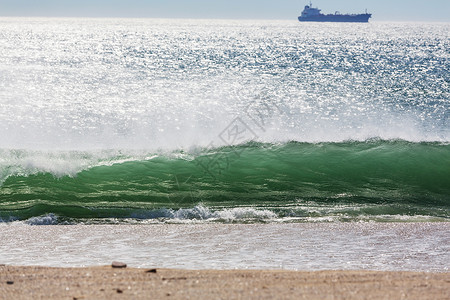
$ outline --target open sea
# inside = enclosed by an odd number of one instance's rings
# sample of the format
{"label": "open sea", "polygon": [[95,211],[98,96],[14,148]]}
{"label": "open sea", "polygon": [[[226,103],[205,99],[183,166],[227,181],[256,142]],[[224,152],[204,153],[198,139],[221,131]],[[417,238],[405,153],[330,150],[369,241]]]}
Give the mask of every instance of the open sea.
{"label": "open sea", "polygon": [[[290,239],[295,237],[290,230],[312,223],[336,225],[389,222],[416,223],[427,222],[439,236],[438,246],[428,243],[427,247],[436,250],[435,260],[411,260],[417,263],[403,268],[414,270],[448,270],[450,197],[450,23],[424,23],[314,24],[284,21],[117,19],[0,18],[0,226],[4,238],[12,238],[6,232],[15,228],[28,228],[32,225],[108,225],[178,224],[182,233],[207,224],[211,230],[221,231],[249,224],[268,234],[274,228]],[[238,263],[218,264],[219,268],[272,267],[302,268],[289,251],[293,264]],[[394,259],[370,264],[366,268],[388,269]],[[346,268],[339,264],[327,265],[310,268]],[[195,265],[174,264],[169,266],[195,268]],[[405,238],[398,250],[411,241]],[[48,264],[62,265],[62,259]],[[85,264],[98,263],[94,258]],[[84,265],[74,261],[68,265]]]}

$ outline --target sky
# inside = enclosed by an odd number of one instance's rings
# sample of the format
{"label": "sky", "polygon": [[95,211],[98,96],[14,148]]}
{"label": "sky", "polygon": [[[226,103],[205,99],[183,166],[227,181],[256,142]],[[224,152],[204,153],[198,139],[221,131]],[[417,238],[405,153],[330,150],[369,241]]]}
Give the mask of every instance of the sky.
{"label": "sky", "polygon": [[[307,0],[0,0],[0,16],[38,16],[61,17],[140,17],[163,18],[213,18],[236,19],[290,19],[295,20],[305,5],[310,2]],[[312,5],[322,9],[323,13],[333,13],[337,11],[344,13],[359,13],[367,10],[374,15],[372,21],[429,21],[450,22],[450,0],[319,0],[315,0]]]}

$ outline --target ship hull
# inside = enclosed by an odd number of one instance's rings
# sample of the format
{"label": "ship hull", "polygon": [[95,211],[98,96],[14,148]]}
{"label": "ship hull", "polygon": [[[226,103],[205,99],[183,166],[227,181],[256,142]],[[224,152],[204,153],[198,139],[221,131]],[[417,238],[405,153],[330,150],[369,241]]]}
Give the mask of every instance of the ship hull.
{"label": "ship hull", "polygon": [[348,22],[363,23],[367,23],[369,19],[371,16],[371,14],[346,15],[339,15],[341,14],[333,15],[327,15],[319,14],[321,15],[317,15],[308,17],[298,17],[299,22]]}

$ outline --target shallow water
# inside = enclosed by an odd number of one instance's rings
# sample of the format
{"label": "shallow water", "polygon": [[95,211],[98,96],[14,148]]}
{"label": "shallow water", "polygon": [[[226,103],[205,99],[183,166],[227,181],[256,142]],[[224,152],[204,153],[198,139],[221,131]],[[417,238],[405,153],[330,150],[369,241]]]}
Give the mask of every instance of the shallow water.
{"label": "shallow water", "polygon": [[0,263],[15,265],[74,266],[108,265],[115,260],[122,261],[133,267],[148,267],[194,269],[280,269],[303,270],[358,270],[421,271],[448,272],[450,267],[450,223],[307,223],[303,224],[241,224],[229,225],[225,224],[175,225],[96,225],[56,226],[0,225]]}

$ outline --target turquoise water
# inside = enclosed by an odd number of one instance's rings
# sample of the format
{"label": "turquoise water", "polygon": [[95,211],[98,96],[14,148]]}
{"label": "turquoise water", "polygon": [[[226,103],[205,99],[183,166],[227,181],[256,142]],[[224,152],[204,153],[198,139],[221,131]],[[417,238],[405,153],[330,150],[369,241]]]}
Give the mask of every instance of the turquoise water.
{"label": "turquoise water", "polygon": [[449,24],[372,23],[368,24],[301,24],[284,21],[248,21],[93,19],[26,19],[0,18],[0,221],[23,221],[31,224],[219,222],[256,223],[263,222],[448,221],[450,208],[449,43]]}
{"label": "turquoise water", "polygon": [[[358,142],[309,144],[292,142],[278,145],[253,143],[232,147],[204,150],[196,154],[176,152],[171,155],[154,155],[145,160],[135,160],[131,157],[110,157],[74,174],[55,176],[51,173],[16,166],[17,173],[4,179],[0,192],[2,210],[0,215],[4,220],[12,217],[25,219],[54,212],[61,219],[86,218],[189,219],[197,220],[212,219],[216,221],[253,221],[294,220],[304,221],[332,217],[342,220],[377,219],[420,219],[426,216],[431,220],[447,220],[449,215],[450,175],[450,155],[449,146],[438,143],[413,143],[401,141],[367,141]],[[26,160],[39,153],[16,152],[7,154],[17,160]],[[90,153],[76,152],[70,154],[72,160],[82,157],[88,157]]]}

